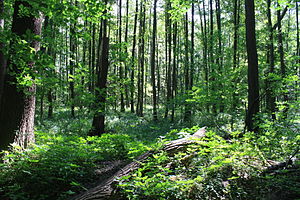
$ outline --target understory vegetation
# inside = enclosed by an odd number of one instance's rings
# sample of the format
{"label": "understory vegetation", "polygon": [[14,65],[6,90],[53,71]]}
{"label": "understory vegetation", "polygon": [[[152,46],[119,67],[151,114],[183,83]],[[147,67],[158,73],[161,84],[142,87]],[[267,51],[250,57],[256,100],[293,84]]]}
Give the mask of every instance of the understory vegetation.
{"label": "understory vegetation", "polygon": [[[5,162],[1,164],[0,181],[0,196],[4,199],[26,200],[31,199],[37,200],[48,199],[67,199],[95,185],[97,181],[104,178],[98,176],[97,171],[118,161],[127,162],[136,158],[147,151],[152,150],[156,152],[136,171],[120,180],[118,187],[124,197],[135,200],[144,199],[256,199],[295,199],[300,198],[299,161],[296,161],[300,143],[299,130],[299,118],[297,114],[293,119],[272,122],[265,119],[260,125],[261,130],[259,134],[249,132],[243,133],[243,127],[238,131],[230,132],[230,117],[221,116],[214,121],[214,127],[208,120],[205,124],[208,117],[194,117],[195,126],[185,129],[188,125],[180,122],[172,123],[167,120],[154,122],[145,118],[139,118],[129,113],[118,115],[111,115],[107,124],[110,132],[98,137],[85,135],[91,126],[88,113],[75,120],[67,119],[68,111],[61,110],[55,114],[56,117],[51,120],[39,120],[36,129],[36,143],[25,151],[16,146],[12,146],[12,151],[6,151],[2,152]],[[162,146],[170,141],[186,137],[207,124],[209,125],[206,137],[198,139],[183,150],[173,154],[168,154],[161,150]],[[267,167],[279,163],[277,162],[288,162],[287,166],[269,171]]]}

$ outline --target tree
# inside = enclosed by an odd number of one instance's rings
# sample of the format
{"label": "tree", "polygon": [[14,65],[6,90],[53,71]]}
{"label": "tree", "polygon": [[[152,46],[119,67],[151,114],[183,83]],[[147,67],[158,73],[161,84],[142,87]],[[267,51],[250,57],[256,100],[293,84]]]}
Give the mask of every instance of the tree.
{"label": "tree", "polygon": [[[4,53],[5,55],[5,51],[4,49],[5,45],[2,40],[1,42],[0,40],[0,103],[1,105],[2,93],[3,93],[4,81],[6,66],[7,64],[6,59]],[[1,36],[3,34],[4,26],[4,0],[0,0],[0,32]]]}
{"label": "tree", "polygon": [[[268,48],[267,57],[268,55],[267,62],[269,65],[269,74],[275,73],[274,72],[275,64],[274,51],[274,47],[273,40],[274,37],[272,25],[271,6],[271,0],[268,0],[267,3],[267,9],[268,25],[269,35]],[[276,119],[275,110],[275,97],[273,93],[272,86],[272,81],[267,78],[266,83],[266,99],[267,109],[268,111],[271,115],[274,120]]]}
{"label": "tree", "polygon": [[[14,11],[12,25],[12,32],[15,38],[12,42],[12,47],[11,54],[14,58],[11,56],[8,62],[10,65],[9,71],[5,72],[5,80],[3,94],[0,111],[1,130],[0,139],[0,149],[5,149],[10,143],[14,143],[25,149],[30,143],[34,142],[34,126],[35,104],[35,96],[36,86],[34,82],[34,68],[35,60],[33,60],[32,49],[36,52],[40,49],[40,42],[35,38],[41,34],[42,18],[39,14],[35,13],[21,14],[21,9],[26,9],[31,10],[32,6],[26,1],[17,0],[14,5]],[[19,80],[23,78],[19,76],[20,71],[27,72],[26,76],[31,78],[32,80],[24,86],[20,86]],[[20,40],[26,41],[24,46],[18,46]],[[15,56],[18,56],[24,62],[14,62],[17,60]],[[20,55],[20,47],[27,55]]]}
{"label": "tree", "polygon": [[155,70],[155,65],[156,47],[156,40],[157,22],[157,17],[156,8],[157,0],[154,0],[153,11],[154,9],[153,18],[153,26],[151,50],[151,79],[153,94],[153,119],[156,120],[157,120],[157,100],[156,87]]}
{"label": "tree", "polygon": [[102,32],[99,33],[102,34],[101,43],[101,53],[98,64],[99,64],[98,68],[99,70],[97,74],[96,89],[95,93],[96,95],[95,106],[94,104],[95,111],[92,124],[92,128],[89,134],[89,135],[94,136],[99,136],[105,132],[105,112],[106,108],[107,84],[107,80],[109,64],[108,56],[109,52],[109,38],[107,32],[107,24],[108,22],[106,14],[107,14],[107,0],[104,3],[105,9],[103,15],[104,15],[101,26],[102,26]]}
{"label": "tree", "polygon": [[255,22],[255,9],[254,0],[245,0],[246,22],[245,20],[246,26],[246,46],[247,50],[248,68],[248,104],[246,120],[246,125],[249,131],[256,131],[258,130],[256,126],[254,126],[254,119],[255,115],[259,112],[259,86],[258,63],[258,59],[256,43]]}
{"label": "tree", "polygon": [[131,89],[130,94],[131,92],[130,102],[131,100],[131,112],[134,113],[134,97],[135,89],[134,80],[135,72],[134,74],[135,68],[135,57],[136,51],[135,53],[136,45],[136,36],[137,28],[138,10],[138,0],[136,0],[136,6],[134,20],[134,25],[133,40],[131,56]]}
{"label": "tree", "polygon": [[145,8],[145,2],[141,1],[140,8],[140,13],[139,18],[140,16],[139,22],[140,20],[139,38],[139,42],[138,66],[139,66],[138,73],[138,95],[137,99],[138,99],[136,112],[138,116],[142,117],[143,116],[144,98],[144,78],[145,70],[144,72],[145,66],[145,54],[144,56],[145,48],[145,23],[146,19]]}

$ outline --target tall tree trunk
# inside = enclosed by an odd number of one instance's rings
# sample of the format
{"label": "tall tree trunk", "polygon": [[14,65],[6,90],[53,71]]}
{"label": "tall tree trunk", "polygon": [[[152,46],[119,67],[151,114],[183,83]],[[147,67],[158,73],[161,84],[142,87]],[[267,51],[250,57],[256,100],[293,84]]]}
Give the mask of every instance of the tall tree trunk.
{"label": "tall tree trunk", "polygon": [[[203,15],[201,11],[200,14],[200,18],[202,14],[202,18],[201,17],[200,21],[202,25],[202,29],[201,27],[202,32],[203,48],[203,54],[204,76],[206,88],[206,94],[208,97],[209,93],[209,75],[208,58],[208,47],[207,30],[206,14],[205,5],[205,1],[202,2],[203,8]],[[208,113],[209,111],[209,104],[206,104],[206,109]],[[200,4],[199,6],[199,12],[200,10]],[[203,18],[203,20],[201,19]]]}
{"label": "tall tree trunk", "polygon": [[[299,31],[299,13],[298,2],[296,2],[296,19],[297,35],[297,48],[296,52],[298,57],[298,64],[300,64],[300,46]],[[300,70],[300,66],[298,69]],[[299,70],[299,74],[300,76],[300,72]]]}
{"label": "tall tree trunk", "polygon": [[[298,56],[298,58],[296,64],[298,64],[298,71],[295,73],[298,73],[298,77],[300,77],[300,66],[299,68],[300,64],[300,46],[299,31],[299,13],[298,2],[296,2],[296,19],[297,35],[297,42],[296,49],[297,47],[296,52],[296,56]],[[296,101],[298,98],[298,94],[296,97]],[[298,83],[297,81],[296,85],[297,83],[296,88],[298,84]]]}
{"label": "tall tree trunk", "polygon": [[125,112],[124,92],[124,83],[123,85],[124,80],[123,61],[122,55],[123,53],[122,36],[122,0],[119,0],[119,31],[118,29],[119,36],[118,41],[120,46],[119,51],[119,69],[120,87],[120,101],[121,107],[120,111],[123,112]]}
{"label": "tall tree trunk", "polygon": [[[106,107],[107,85],[107,78],[109,65],[109,61],[108,57],[109,53],[109,38],[107,32],[107,18],[102,19],[102,30],[101,49],[101,53],[98,64],[99,64],[98,68],[99,70],[97,74],[96,88],[97,88],[95,92],[96,96],[95,109],[95,113],[93,118],[92,127],[91,131],[90,131],[89,135],[94,136],[99,136],[105,132],[105,115]],[[107,9],[109,8],[105,8],[103,15],[107,15]],[[107,6],[107,0],[105,0],[105,6]]]}
{"label": "tall tree trunk", "polygon": [[177,92],[177,58],[177,26],[177,22],[174,22],[173,35],[173,64],[172,81],[172,98],[171,96],[172,102],[172,106],[171,121],[174,122],[175,112],[176,105],[175,100],[175,99]]}
{"label": "tall tree trunk", "polygon": [[[221,13],[221,9],[220,0],[216,0],[216,17],[217,21],[218,39],[218,55],[216,59],[216,61],[218,68],[218,77],[220,77],[220,79],[223,75],[223,62],[222,43],[222,38]],[[223,86],[222,82],[223,81],[219,82],[218,87],[220,92],[217,93],[219,93],[217,97],[218,99],[218,101],[220,112],[224,112],[225,106],[224,101],[222,96]]]}
{"label": "tall tree trunk", "polygon": [[[34,71],[34,60],[28,60],[28,66],[20,66],[12,60],[9,60],[11,67],[5,75],[5,80],[3,94],[0,111],[1,130],[0,139],[0,150],[6,149],[10,143],[14,143],[25,149],[29,144],[34,142],[34,126],[35,104],[35,96],[36,86],[33,82],[31,86],[20,87],[16,77],[22,68],[27,67]],[[32,33],[33,37],[41,35],[42,17],[37,17],[31,14],[25,16],[20,14],[21,7],[31,10],[32,6],[26,1],[20,1],[16,0],[14,6],[14,11],[12,25],[12,33],[16,35],[15,38],[26,40],[27,39],[30,45],[36,52],[40,50],[40,45],[39,41],[33,39],[28,40],[28,32]],[[12,54],[14,55],[18,49],[12,49]],[[15,44],[17,41],[13,41]]]}
{"label": "tall tree trunk", "polygon": [[145,14],[145,7],[144,3],[146,2],[141,1],[140,10],[140,20],[139,39],[139,46],[138,63],[139,68],[138,73],[138,97],[137,110],[137,115],[141,117],[143,116],[144,90],[144,71],[145,57],[144,53],[145,49],[145,19],[146,21]]}
{"label": "tall tree trunk", "polygon": [[[269,36],[269,40],[267,56],[268,56],[267,61],[267,62],[269,65],[269,75],[272,73],[274,73],[274,65],[275,67],[274,60],[275,62],[274,52],[273,35],[271,9],[271,0],[267,0],[267,12],[268,22]],[[275,113],[275,97],[273,91],[273,87],[272,80],[270,80],[270,77],[267,77],[266,82],[266,104],[267,110],[270,114],[273,120],[277,119],[276,118]]]}
{"label": "tall tree trunk", "polygon": [[[5,45],[4,43],[0,43],[0,104],[1,106],[2,92],[3,94],[4,80],[6,68],[7,63],[4,50]],[[4,16],[4,4],[4,0],[0,0],[0,16],[2,16]],[[0,32],[1,36],[4,29],[4,17],[2,19],[1,17],[0,18]]]}
{"label": "tall tree trunk", "polygon": [[258,59],[256,43],[255,22],[255,9],[254,0],[245,0],[246,22],[246,45],[247,49],[248,67],[248,105],[246,121],[246,125],[248,129],[248,131],[258,131],[258,127],[254,125],[254,119],[255,115],[259,112],[259,86],[258,63]]}
{"label": "tall tree trunk", "polygon": [[130,84],[131,95],[130,99],[131,103],[131,112],[134,113],[134,97],[135,89],[134,80],[135,72],[134,74],[135,68],[135,64],[136,64],[135,60],[136,38],[137,27],[138,11],[138,0],[136,0],[136,7],[134,21],[134,26],[133,41],[132,50],[131,69],[131,86]]}
{"label": "tall tree trunk", "polygon": [[[214,48],[215,44],[214,43],[214,23],[213,0],[209,0],[210,14],[210,35],[209,48],[210,64],[209,62],[211,77],[210,75],[211,86],[211,91],[208,92],[212,94],[215,94],[211,92],[212,91],[216,91],[216,85],[215,81],[216,77],[215,66],[214,58],[215,60]],[[216,95],[212,95],[213,97],[212,107],[212,111],[215,113],[217,112],[215,100],[216,99]],[[209,95],[211,94],[207,94]]]}
{"label": "tall tree trunk", "polygon": [[166,82],[167,88],[166,103],[165,116],[163,117],[167,118],[168,117],[171,101],[170,103],[172,92],[171,84],[172,82],[171,71],[172,65],[171,67],[172,56],[171,58],[172,52],[172,43],[171,24],[172,24],[170,15],[169,10],[171,10],[171,4],[170,0],[167,0],[166,3],[165,17],[166,25],[165,23],[166,35]]}
{"label": "tall tree trunk", "polygon": [[[278,31],[278,48],[280,59],[280,63],[281,75],[282,79],[286,78],[286,67],[284,57],[283,41],[282,26],[281,19],[282,21],[281,15],[281,11],[279,10],[281,9],[277,10],[277,21],[278,27],[277,25]],[[287,115],[288,107],[287,101],[288,103],[288,96],[286,92],[283,92],[283,98],[285,107],[284,112],[284,117],[288,116]],[[284,89],[286,89],[286,85],[287,84],[283,83],[284,85]],[[278,7],[280,6],[278,2]]]}
{"label": "tall tree trunk", "polygon": [[194,49],[195,43],[194,39],[195,31],[195,25],[194,12],[195,8],[194,7],[194,3],[192,3],[192,14],[191,12],[192,16],[191,29],[191,48],[190,53],[191,51],[190,58],[190,74],[189,89],[192,90],[194,79],[194,64],[195,66],[194,59]]}
{"label": "tall tree trunk", "polygon": [[[185,50],[185,61],[184,65],[185,89],[185,95],[188,96],[188,92],[190,89],[190,72],[189,53],[189,41],[188,21],[188,13],[186,13],[185,16],[184,24],[185,40],[184,44]],[[189,120],[190,122],[191,112],[190,107],[188,103],[186,101],[185,104],[185,108],[184,117],[184,121],[188,122]]]}
{"label": "tall tree trunk", "polygon": [[[124,38],[125,46],[124,51],[126,55],[126,62],[128,58],[128,33],[129,17],[129,0],[127,0],[126,3],[126,15],[125,30],[125,34]],[[129,94],[128,85],[126,82],[125,89],[125,98],[126,106],[128,109],[129,105]],[[125,79],[128,79],[128,64],[129,63],[125,62],[125,71],[124,75]]]}
{"label": "tall tree trunk", "polygon": [[151,79],[153,94],[153,120],[157,120],[157,102],[156,85],[155,71],[156,67],[155,64],[156,64],[155,60],[156,52],[156,40],[157,22],[157,17],[156,8],[157,0],[154,0],[153,7],[154,5],[153,22],[153,27],[152,38],[151,55]]}
{"label": "tall tree trunk", "polygon": [[75,35],[75,24],[72,24],[70,30],[70,58],[69,75],[70,77],[68,78],[69,82],[70,99],[68,99],[72,102],[70,103],[71,107],[71,115],[74,119],[75,115],[75,105],[74,107],[75,93],[74,89],[75,82],[74,78],[75,66],[76,65],[75,62],[76,58],[75,57],[76,46]]}
{"label": "tall tree trunk", "polygon": [[[239,65],[238,60],[238,47],[239,35],[240,17],[240,0],[235,0],[234,3],[234,32],[233,57],[233,72],[234,70],[235,72]],[[238,101],[238,96],[236,93],[236,86],[237,78],[234,78],[232,88],[233,86],[232,101],[232,111],[235,112],[236,110],[237,105]]]}

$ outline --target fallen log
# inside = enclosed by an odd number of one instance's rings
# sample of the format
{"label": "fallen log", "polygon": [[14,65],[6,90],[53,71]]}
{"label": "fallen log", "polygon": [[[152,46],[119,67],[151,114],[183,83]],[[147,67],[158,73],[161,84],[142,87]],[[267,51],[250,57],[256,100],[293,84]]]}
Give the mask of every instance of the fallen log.
{"label": "fallen log", "polygon": [[[158,152],[151,150],[138,157],[135,161],[131,162],[122,168],[110,177],[106,179],[101,182],[95,187],[88,190],[82,194],[76,196],[71,200],[119,200],[126,199],[119,196],[119,195],[116,191],[116,185],[118,181],[121,177],[126,176],[140,167],[141,163],[147,159],[150,156]],[[161,150],[165,151],[169,154],[174,154],[179,151],[183,150],[185,148],[190,144],[195,143],[195,138],[200,138],[205,137],[206,128],[204,127],[193,134],[181,139],[175,140],[168,143],[163,146]]]}

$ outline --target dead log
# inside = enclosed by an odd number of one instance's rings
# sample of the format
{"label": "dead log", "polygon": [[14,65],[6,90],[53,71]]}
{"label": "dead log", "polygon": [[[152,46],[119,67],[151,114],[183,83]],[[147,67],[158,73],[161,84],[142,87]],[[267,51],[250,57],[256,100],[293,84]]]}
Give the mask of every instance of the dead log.
{"label": "dead log", "polygon": [[[107,179],[106,179],[101,182],[95,187],[90,189],[82,194],[81,194],[71,199],[74,200],[119,200],[126,199],[119,196],[119,195],[116,191],[116,185],[118,181],[121,177],[126,176],[140,167],[141,163],[149,157],[157,152],[157,151],[150,150],[137,158],[135,161],[131,162]],[[200,138],[205,137],[205,133],[206,131],[205,126],[193,134],[184,138],[172,141],[164,145],[161,150],[162,150],[172,155],[179,151],[183,150],[190,144],[195,143],[195,138]]]}

